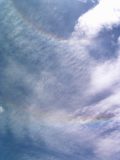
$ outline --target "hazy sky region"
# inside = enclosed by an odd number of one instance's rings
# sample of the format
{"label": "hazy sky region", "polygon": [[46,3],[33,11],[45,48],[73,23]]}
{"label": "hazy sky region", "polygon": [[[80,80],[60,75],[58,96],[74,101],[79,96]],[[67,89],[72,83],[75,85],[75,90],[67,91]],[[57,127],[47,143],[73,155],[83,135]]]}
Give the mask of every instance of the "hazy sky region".
{"label": "hazy sky region", "polygon": [[120,0],[0,0],[0,160],[120,160]]}

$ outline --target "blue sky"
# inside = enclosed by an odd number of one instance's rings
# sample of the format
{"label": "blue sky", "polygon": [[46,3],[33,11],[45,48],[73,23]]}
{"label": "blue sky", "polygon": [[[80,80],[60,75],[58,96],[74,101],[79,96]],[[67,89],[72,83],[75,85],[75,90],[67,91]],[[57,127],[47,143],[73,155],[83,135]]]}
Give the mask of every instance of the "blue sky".
{"label": "blue sky", "polygon": [[21,1],[15,0],[0,0],[0,20],[1,24],[0,29],[0,160],[91,160],[119,160],[120,154],[120,102],[120,36],[120,2],[117,0],[52,0]]}

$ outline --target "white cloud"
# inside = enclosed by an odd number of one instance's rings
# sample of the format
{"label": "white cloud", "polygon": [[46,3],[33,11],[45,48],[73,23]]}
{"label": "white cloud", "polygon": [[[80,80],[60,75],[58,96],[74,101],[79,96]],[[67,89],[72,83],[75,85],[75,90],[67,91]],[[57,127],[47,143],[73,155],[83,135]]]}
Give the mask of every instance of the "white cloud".
{"label": "white cloud", "polygon": [[120,1],[118,0],[100,0],[99,4],[95,7],[89,11],[79,18],[78,23],[75,27],[75,34],[82,34],[78,32],[84,31],[86,35],[93,36],[97,33],[104,27],[111,28],[113,25],[118,24],[120,23]]}
{"label": "white cloud", "polygon": [[120,74],[119,70],[120,66],[120,58],[116,59],[118,60],[113,60],[107,61],[104,63],[96,65],[95,69],[93,69],[91,77],[91,90],[96,91],[103,91],[101,90],[106,89],[111,86],[114,85],[119,82],[120,78]]}
{"label": "white cloud", "polygon": [[120,137],[119,135],[119,131],[115,132],[115,133],[108,136],[99,140],[97,144],[97,152],[96,152],[99,157],[103,158],[103,157],[107,159],[112,159],[113,157],[114,156],[115,156],[120,153],[120,146],[119,148],[120,144],[120,140],[119,142]]}

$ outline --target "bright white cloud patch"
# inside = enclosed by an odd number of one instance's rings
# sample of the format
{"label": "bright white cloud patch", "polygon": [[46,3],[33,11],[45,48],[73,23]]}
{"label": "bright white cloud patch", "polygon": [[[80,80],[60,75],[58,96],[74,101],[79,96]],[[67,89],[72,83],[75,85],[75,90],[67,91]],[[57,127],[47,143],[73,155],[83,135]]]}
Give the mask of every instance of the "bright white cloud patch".
{"label": "bright white cloud patch", "polygon": [[118,60],[112,61],[113,60],[109,61],[108,61],[99,65],[97,65],[93,71],[92,75],[91,80],[92,89],[95,91],[100,91],[118,83],[120,78],[120,71],[119,73],[120,65],[120,57]]}
{"label": "bright white cloud patch", "polygon": [[106,27],[111,28],[112,26],[120,23],[120,1],[118,0],[101,0],[97,6],[89,11],[79,18],[78,23],[75,28],[75,29],[77,32],[77,33],[82,31],[86,33],[85,34],[92,36],[93,36],[97,33],[104,27]]}
{"label": "bright white cloud patch", "polygon": [[4,111],[4,109],[1,105],[0,107],[0,113],[3,113]]}

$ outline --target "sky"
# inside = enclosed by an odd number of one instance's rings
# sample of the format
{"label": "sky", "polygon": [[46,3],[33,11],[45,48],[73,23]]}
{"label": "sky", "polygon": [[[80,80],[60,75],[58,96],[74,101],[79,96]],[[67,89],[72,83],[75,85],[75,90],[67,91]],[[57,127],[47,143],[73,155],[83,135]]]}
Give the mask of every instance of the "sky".
{"label": "sky", "polygon": [[120,64],[120,0],[37,0],[22,1],[17,0],[0,0],[0,160],[114,160],[119,160],[120,154]]}

